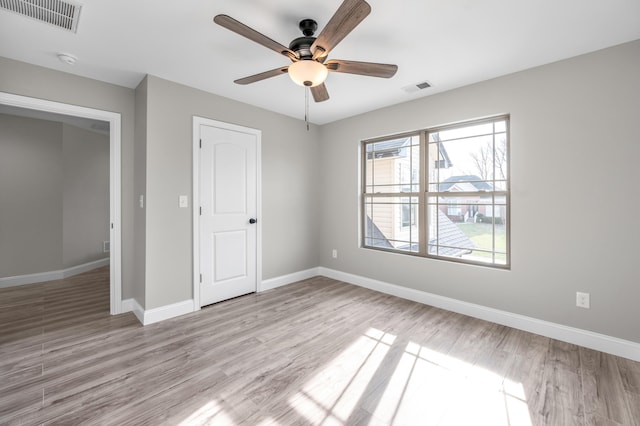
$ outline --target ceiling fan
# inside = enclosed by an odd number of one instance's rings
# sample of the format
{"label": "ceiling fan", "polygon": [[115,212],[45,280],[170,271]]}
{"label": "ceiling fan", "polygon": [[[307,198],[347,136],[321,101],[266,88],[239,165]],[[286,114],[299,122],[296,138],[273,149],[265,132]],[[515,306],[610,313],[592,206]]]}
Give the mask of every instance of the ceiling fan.
{"label": "ceiling fan", "polygon": [[361,22],[371,11],[370,5],[365,0],[344,0],[344,1],[317,37],[313,36],[318,26],[314,19],[303,19],[298,25],[304,36],[295,39],[290,43],[288,48],[227,15],[221,14],[214,17],[214,22],[234,32],[289,58],[292,62],[290,66],[285,66],[236,80],[235,83],[245,85],[283,74],[288,73],[294,82],[302,86],[310,87],[315,102],[328,101],[329,95],[324,82],[329,72],[349,73],[367,76],[387,78],[394,76],[397,70],[397,65],[343,60],[326,60],[331,50]]}

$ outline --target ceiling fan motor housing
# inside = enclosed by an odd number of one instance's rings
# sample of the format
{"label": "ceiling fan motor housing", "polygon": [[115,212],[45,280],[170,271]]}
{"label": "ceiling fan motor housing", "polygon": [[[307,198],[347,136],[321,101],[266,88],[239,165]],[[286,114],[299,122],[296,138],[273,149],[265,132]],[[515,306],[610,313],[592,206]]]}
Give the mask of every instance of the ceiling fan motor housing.
{"label": "ceiling fan motor housing", "polygon": [[293,51],[299,54],[300,59],[309,59],[313,56],[310,49],[314,42],[316,38],[314,37],[300,37],[295,39],[290,43],[289,48]]}
{"label": "ceiling fan motor housing", "polygon": [[304,36],[294,39],[290,44],[288,48],[299,54],[300,59],[308,59],[313,56],[310,49],[316,39],[313,35],[317,29],[318,26],[316,21],[312,19],[304,19],[299,22],[299,27]]}

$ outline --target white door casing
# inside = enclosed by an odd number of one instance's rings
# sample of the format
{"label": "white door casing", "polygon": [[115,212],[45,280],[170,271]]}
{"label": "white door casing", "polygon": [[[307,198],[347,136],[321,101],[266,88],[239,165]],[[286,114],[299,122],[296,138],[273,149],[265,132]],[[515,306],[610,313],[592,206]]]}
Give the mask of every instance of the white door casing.
{"label": "white door casing", "polygon": [[[249,293],[258,291],[259,275],[259,237],[260,233],[259,202],[259,159],[260,131],[199,118],[194,119],[194,140],[198,138],[197,162],[194,148],[194,166],[197,165],[198,173],[194,170],[194,200],[199,200],[199,205],[194,206],[194,263],[194,304],[195,308]],[[196,186],[199,194],[195,194]]]}

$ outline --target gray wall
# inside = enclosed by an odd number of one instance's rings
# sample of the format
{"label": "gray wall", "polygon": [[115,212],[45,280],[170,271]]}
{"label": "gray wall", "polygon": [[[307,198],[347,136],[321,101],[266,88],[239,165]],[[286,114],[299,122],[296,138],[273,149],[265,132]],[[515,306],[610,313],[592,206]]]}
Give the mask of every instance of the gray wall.
{"label": "gray wall", "polygon": [[[135,286],[132,296],[144,310],[145,306],[146,254],[146,160],[147,126],[147,78],[145,77],[140,83],[136,89],[135,94],[135,114],[136,118],[135,125],[134,170],[134,205],[133,209],[134,215],[134,247],[133,260],[134,278],[135,282],[141,284]],[[140,206],[140,197],[143,196],[143,207]]]}
{"label": "gray wall", "polygon": [[133,229],[133,166],[134,116],[135,94],[134,90],[24,63],[0,57],[0,91],[21,95],[120,113],[123,121],[121,133],[122,143],[121,165],[122,183],[121,205],[122,209],[122,294],[124,299],[133,297],[134,287],[143,283],[135,283],[133,269],[133,248],[134,244]]}
{"label": "gray wall", "polygon": [[51,271],[62,269],[63,174],[62,127],[59,123],[0,114],[0,277],[7,277]]}
{"label": "gray wall", "polygon": [[103,242],[110,239],[109,225],[110,221],[110,190],[109,185],[110,169],[109,136],[65,124],[62,124],[63,178],[63,242],[63,269],[109,257],[109,253],[103,252]]}
{"label": "gray wall", "polygon": [[[322,226],[319,263],[326,267],[461,300],[621,338],[640,343],[640,311],[637,306],[640,295],[637,262],[640,227],[636,217],[640,209],[638,190],[640,171],[637,162],[640,157],[640,41],[601,51],[380,110],[322,127],[322,166],[321,190]],[[511,227],[512,269],[508,271],[359,249],[358,227],[359,173],[359,142],[364,139],[501,113],[511,113],[512,222]],[[591,293],[591,310],[575,308],[575,291]],[[339,259],[331,259],[331,248],[338,248]]]}
{"label": "gray wall", "polygon": [[102,242],[109,239],[109,140],[107,136],[57,122],[0,114],[0,200],[0,277],[4,277],[54,271],[71,267],[108,257],[102,250]]}
{"label": "gray wall", "polygon": [[318,163],[319,153],[318,130],[315,125],[307,133],[304,122],[154,77],[147,76],[146,207],[146,308],[149,309],[192,298],[192,230],[191,209],[178,209],[178,195],[189,195],[190,206],[196,205],[192,199],[192,125],[194,115],[262,130],[262,216],[261,220],[263,241],[263,280],[318,266],[319,215],[318,210]]}

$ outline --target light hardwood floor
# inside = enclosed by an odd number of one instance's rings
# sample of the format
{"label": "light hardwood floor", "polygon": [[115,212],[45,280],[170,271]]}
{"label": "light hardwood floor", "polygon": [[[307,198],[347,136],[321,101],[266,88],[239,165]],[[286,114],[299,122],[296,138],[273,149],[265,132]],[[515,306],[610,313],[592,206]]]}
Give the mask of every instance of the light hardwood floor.
{"label": "light hardwood floor", "polygon": [[640,363],[397,298],[321,277],[216,304],[195,313],[142,328],[132,313],[110,317],[108,271],[107,267],[64,280],[0,290],[0,424],[196,425],[201,424],[357,425],[361,424],[448,425],[635,425],[640,425]]}

